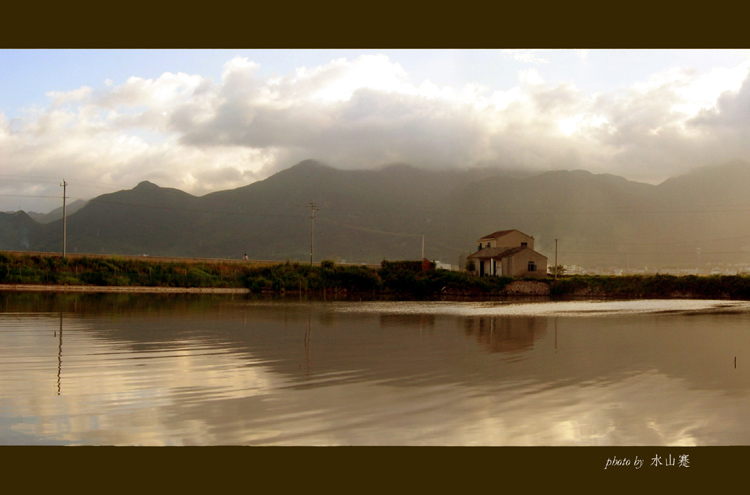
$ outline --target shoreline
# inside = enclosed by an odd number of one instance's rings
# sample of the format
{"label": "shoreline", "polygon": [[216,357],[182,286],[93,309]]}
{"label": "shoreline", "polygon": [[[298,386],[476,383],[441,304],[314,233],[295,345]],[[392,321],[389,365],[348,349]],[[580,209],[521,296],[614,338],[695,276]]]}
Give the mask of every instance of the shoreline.
{"label": "shoreline", "polygon": [[137,286],[95,286],[73,285],[53,285],[31,284],[0,284],[0,291],[13,292],[91,292],[114,293],[180,293],[203,294],[248,294],[252,291],[246,288],[212,288],[190,287],[159,287]]}
{"label": "shoreline", "polygon": [[[314,291],[302,291],[288,290],[255,292],[247,288],[176,287],[126,286],[67,285],[41,284],[0,284],[0,293],[34,292],[39,293],[59,293],[158,294],[250,295],[285,296],[295,296],[305,294],[324,297],[328,294],[333,297],[365,295],[357,292],[345,291],[325,291],[321,294]],[[535,298],[588,299],[675,299],[749,300],[749,297],[732,297],[726,294],[715,295],[695,293],[665,292],[658,294],[627,294],[619,292],[608,292],[590,289],[573,291],[565,294],[557,294],[551,293],[549,285],[543,282],[531,281],[514,281],[503,290],[493,294],[473,293],[457,290],[441,292],[432,296],[474,300],[483,300],[487,298]],[[411,300],[414,295],[409,293],[377,292],[367,292],[368,297],[394,297],[398,300]]]}
{"label": "shoreline", "polygon": [[[33,284],[0,284],[0,292],[72,292],[81,293],[85,292],[114,293],[178,293],[201,294],[252,294],[251,288],[222,288],[200,287],[163,287],[141,286],[116,286]],[[542,282],[526,281],[514,281],[494,296],[550,296],[549,285]],[[466,296],[472,296],[460,290],[443,292],[439,295]],[[268,291],[268,293],[289,294],[295,293],[295,291],[281,290],[283,291]],[[380,294],[384,295],[394,295],[392,294]],[[487,293],[480,296],[487,296]]]}

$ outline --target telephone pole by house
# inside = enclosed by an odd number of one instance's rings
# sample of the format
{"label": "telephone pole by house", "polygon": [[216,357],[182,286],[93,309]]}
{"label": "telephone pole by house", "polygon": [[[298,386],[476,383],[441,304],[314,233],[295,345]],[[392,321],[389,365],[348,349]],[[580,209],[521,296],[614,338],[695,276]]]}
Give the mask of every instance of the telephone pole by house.
{"label": "telephone pole by house", "polygon": [[315,211],[320,210],[316,206],[314,202],[310,202],[309,206],[311,210],[311,246],[310,263],[311,267],[313,263],[314,251],[315,226]]}
{"label": "telephone pole by house", "polygon": [[66,256],[66,232],[67,228],[66,207],[66,193],[67,183],[64,178],[63,181],[60,185],[63,189],[63,242],[62,257],[65,258]]}
{"label": "telephone pole by house", "polygon": [[557,280],[558,276],[558,239],[555,239],[555,280]]}

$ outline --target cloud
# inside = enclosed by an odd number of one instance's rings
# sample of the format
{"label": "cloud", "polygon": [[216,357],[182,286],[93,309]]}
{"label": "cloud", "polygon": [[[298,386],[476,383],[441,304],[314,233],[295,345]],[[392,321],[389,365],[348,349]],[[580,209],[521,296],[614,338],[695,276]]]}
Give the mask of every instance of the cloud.
{"label": "cloud", "polygon": [[730,128],[742,133],[746,132],[750,124],[750,77],[748,77],[737,91],[727,91],[721,94],[717,101],[716,106],[711,108],[701,110],[694,118],[689,121],[689,124],[697,128],[714,130]]}
{"label": "cloud", "polygon": [[401,65],[382,55],[367,55],[351,60],[340,58],[320,66],[302,67],[284,74],[264,76],[258,64],[244,57],[227,60],[218,83],[196,74],[166,73],[154,79],[132,77],[118,85],[109,80],[100,87],[83,87],[67,92],[49,92],[49,106],[29,109],[25,115],[10,120],[0,113],[0,151],[4,173],[94,182],[122,190],[146,179],[195,194],[242,186],[311,157],[341,168],[374,168],[387,163],[404,162],[425,167],[465,167],[491,163],[540,171],[558,168],[580,168],[623,175],[631,179],[655,182],[697,165],[735,158],[749,151],[750,90],[747,65],[704,73],[675,66],[631,87],[588,95],[571,82],[546,81],[539,71],[542,60],[535,51],[512,54],[538,66],[519,72],[515,87],[502,91],[472,82],[463,87],[441,87],[429,81],[415,81]]}
{"label": "cloud", "polygon": [[539,65],[542,64],[548,64],[550,60],[538,56],[539,53],[545,50],[525,49],[507,49],[500,52],[511,57],[515,60],[524,63]]}

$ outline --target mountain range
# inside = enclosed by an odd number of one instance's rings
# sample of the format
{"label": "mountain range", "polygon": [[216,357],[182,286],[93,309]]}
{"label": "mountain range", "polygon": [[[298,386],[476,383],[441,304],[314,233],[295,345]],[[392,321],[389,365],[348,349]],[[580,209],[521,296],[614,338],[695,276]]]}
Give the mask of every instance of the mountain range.
{"label": "mountain range", "polygon": [[62,206],[47,213],[31,212],[27,212],[30,217],[39,223],[46,224],[63,218],[64,214],[70,215],[74,213],[84,206],[88,202],[85,200],[76,200],[65,207],[65,213]]}
{"label": "mountain range", "polygon": [[[235,189],[197,196],[144,181],[132,189],[98,196],[67,215],[67,251],[81,253],[224,258],[240,258],[246,253],[250,259],[309,261],[314,231],[314,260],[332,259],[340,262],[377,263],[383,260],[418,259],[424,254],[427,258],[455,265],[476,249],[476,239],[497,230],[516,229],[535,237],[535,248],[554,264],[556,244],[559,264],[638,266],[691,266],[708,263],[750,263],[750,163],[742,161],[701,168],[655,185],[628,180],[618,176],[581,171],[551,171],[539,174],[482,169],[434,171],[398,164],[375,170],[339,170],[309,159],[266,179]],[[0,250],[62,251],[62,218],[41,223],[22,211],[0,214]]]}

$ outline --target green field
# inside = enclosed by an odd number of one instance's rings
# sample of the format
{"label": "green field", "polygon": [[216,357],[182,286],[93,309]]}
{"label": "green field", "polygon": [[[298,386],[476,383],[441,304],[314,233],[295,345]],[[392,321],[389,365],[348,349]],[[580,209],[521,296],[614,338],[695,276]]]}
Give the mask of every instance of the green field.
{"label": "green field", "polygon": [[331,261],[324,261],[313,266],[297,262],[265,263],[218,260],[214,261],[196,260],[165,261],[133,257],[73,256],[65,257],[49,254],[0,253],[0,284],[71,285],[103,286],[212,288],[246,288],[253,292],[297,292],[314,293],[335,292],[358,293],[390,293],[428,295],[441,293],[496,294],[512,280],[494,277],[480,279],[465,273],[434,269],[434,264],[424,271],[421,263],[411,261],[393,262],[383,261],[379,267],[356,265],[338,265]]}
{"label": "green field", "polygon": [[[160,260],[132,257],[78,255],[65,257],[53,254],[27,254],[0,252],[0,284],[25,284],[55,286],[162,287],[195,288],[242,288],[257,293],[327,293],[396,294],[414,296],[448,295],[474,297],[503,295],[503,289],[515,279],[504,277],[477,277],[468,273],[435,269],[434,263],[424,267],[420,261],[383,261],[380,266],[342,265],[327,260],[315,265],[296,262],[245,262],[233,260]],[[549,294],[553,297],[682,298],[750,299],[750,276],[696,276],[648,275],[644,276],[569,276],[554,280],[550,278],[533,281],[549,285]]]}

